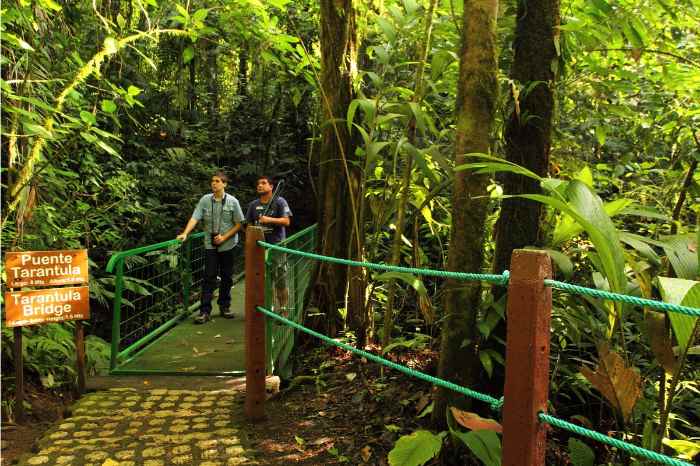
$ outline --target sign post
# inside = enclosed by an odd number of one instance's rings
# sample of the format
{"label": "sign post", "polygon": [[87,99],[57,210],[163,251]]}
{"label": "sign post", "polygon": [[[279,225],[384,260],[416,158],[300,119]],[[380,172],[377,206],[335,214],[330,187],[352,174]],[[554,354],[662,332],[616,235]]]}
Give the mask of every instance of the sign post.
{"label": "sign post", "polygon": [[[24,388],[22,342],[22,327],[25,326],[76,320],[75,339],[79,395],[85,392],[85,360],[84,331],[81,320],[89,319],[89,299],[88,272],[87,249],[77,250],[7,252],[5,256],[5,268],[8,290],[4,295],[7,327],[14,327],[14,353],[16,376],[16,418],[19,423],[24,419]],[[46,286],[61,287],[26,290],[21,288]],[[62,285],[84,285],[67,287]]]}

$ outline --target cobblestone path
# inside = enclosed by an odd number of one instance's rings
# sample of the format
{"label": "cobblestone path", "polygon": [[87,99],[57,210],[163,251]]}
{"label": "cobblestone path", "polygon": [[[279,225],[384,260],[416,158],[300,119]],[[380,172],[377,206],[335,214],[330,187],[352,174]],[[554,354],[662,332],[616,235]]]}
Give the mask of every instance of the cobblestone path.
{"label": "cobblestone path", "polygon": [[187,465],[213,466],[220,465],[255,465],[255,452],[244,447],[244,435],[237,426],[242,425],[242,393],[227,390],[205,391],[161,389],[139,390],[131,388],[114,388],[87,394],[73,406],[71,417],[65,419],[49,430],[39,442],[39,451],[20,460],[19,465],[125,466],[138,465],[150,466]]}

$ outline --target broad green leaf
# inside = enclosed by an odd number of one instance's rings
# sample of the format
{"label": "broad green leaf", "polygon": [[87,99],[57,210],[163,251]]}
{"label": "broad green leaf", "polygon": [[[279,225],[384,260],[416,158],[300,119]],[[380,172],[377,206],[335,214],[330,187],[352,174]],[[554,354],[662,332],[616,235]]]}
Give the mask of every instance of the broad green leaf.
{"label": "broad green leaf", "polygon": [[61,11],[62,9],[61,5],[56,2],[57,1],[51,0],[39,0],[39,2],[43,7],[56,11]]}
{"label": "broad green leaf", "polygon": [[178,10],[179,14],[185,18],[189,18],[189,12],[182,5],[176,4],[175,5],[176,9]]}
{"label": "broad green leaf", "polygon": [[661,265],[661,260],[657,253],[650,247],[648,243],[636,237],[636,235],[633,235],[626,232],[620,232],[620,240],[640,253],[641,256],[647,259],[651,263],[655,265]]}
{"label": "broad green leaf", "polygon": [[192,16],[195,21],[204,21],[208,15],[209,9],[203,8],[202,9],[198,9]]}
{"label": "broad green leaf", "polygon": [[664,438],[662,443],[670,447],[678,453],[680,458],[687,460],[691,460],[700,453],[700,443],[687,440],[673,440],[666,438]]}
{"label": "broad green leaf", "polygon": [[554,250],[550,249],[541,249],[546,252],[547,252],[550,257],[559,270],[560,270],[567,279],[573,277],[574,265],[570,258],[565,254],[559,251]]}
{"label": "broad green leaf", "polygon": [[663,246],[665,252],[673,268],[675,273],[678,277],[693,280],[700,278],[700,270],[698,260],[698,245],[697,238],[690,234],[685,235],[679,235],[662,238]]}
{"label": "broad green leaf", "polygon": [[501,448],[501,443],[500,439],[496,433],[490,430],[482,430],[466,432],[451,430],[452,434],[462,441],[479,460],[486,466],[500,466],[502,457]]}
{"label": "broad green leaf", "polygon": [[192,46],[187,46],[183,51],[183,64],[187,64],[188,63],[193,59],[195,54],[194,49]]}
{"label": "broad green leaf", "polygon": [[443,439],[446,434],[444,432],[437,435],[425,430],[419,430],[409,435],[403,436],[396,442],[393,449],[389,453],[388,458],[390,466],[421,466],[436,456],[441,451]]}
{"label": "broad green leaf", "polygon": [[129,85],[127,91],[128,95],[133,97],[139,95],[142,91],[142,89],[132,85]]}
{"label": "broad green leaf", "polygon": [[594,181],[593,176],[593,172],[587,164],[575,175],[575,179],[585,183],[588,187],[593,188]]}
{"label": "broad green leaf", "polygon": [[414,0],[404,0],[404,6],[408,15],[412,15],[417,11],[418,7],[418,3]]}
{"label": "broad green leaf", "polygon": [[104,41],[104,48],[105,52],[109,55],[116,54],[118,50],[117,40],[113,37],[107,37]]}
{"label": "broad green leaf", "polygon": [[400,280],[404,282],[408,285],[412,287],[420,296],[427,296],[427,290],[422,280],[414,275],[406,272],[386,272],[379,275],[375,276],[374,280],[386,282],[393,280]]}
{"label": "broad green leaf", "polygon": [[483,367],[487,374],[490,379],[492,377],[493,367],[493,361],[490,354],[485,351],[479,351],[479,358]]}
{"label": "broad green leaf", "polygon": [[425,150],[419,149],[409,142],[405,142],[402,147],[405,148],[408,153],[413,159],[416,165],[420,170],[426,178],[430,179],[432,183],[436,184],[440,182],[438,175],[429,165],[426,159],[426,154]]}
{"label": "broad green leaf", "polygon": [[385,141],[372,141],[366,148],[367,164],[369,164],[379,157],[379,155],[382,149],[392,143]]}
{"label": "broad green leaf", "polygon": [[120,157],[119,153],[116,150],[106,143],[104,141],[98,140],[97,143],[98,146],[110,154],[116,157]]}
{"label": "broad green leaf", "polygon": [[592,449],[582,441],[572,437],[568,442],[569,455],[573,466],[594,466],[595,455]]}
{"label": "broad green leaf", "polygon": [[419,104],[415,102],[409,102],[408,104],[414,116],[417,126],[421,133],[425,134],[427,130],[426,125],[426,116],[423,111]]}
{"label": "broad green leaf", "polygon": [[600,146],[604,145],[606,141],[607,131],[605,127],[601,126],[597,126],[595,129],[595,134],[597,141]]}
{"label": "broad green leaf", "polygon": [[[564,216],[555,228],[552,240],[552,246],[556,246],[573,238],[585,230],[584,228],[570,216]],[[624,211],[634,201],[622,198],[604,204],[605,213],[610,217],[614,217]]]}
{"label": "broad green leaf", "polygon": [[[678,278],[664,277],[659,277],[658,280],[663,301],[686,306],[700,308],[700,282]],[[679,345],[679,349],[681,353],[685,351],[689,344],[691,344],[690,339],[698,318],[674,312],[668,312],[669,319]]]}
{"label": "broad green leaf", "polygon": [[117,107],[116,103],[113,100],[105,99],[101,101],[101,107],[104,112],[108,113],[112,113],[116,111]]}
{"label": "broad green leaf", "polygon": [[385,18],[379,17],[377,19],[377,23],[380,29],[390,42],[394,41],[396,37],[396,32],[392,24]]}
{"label": "broad green leaf", "polygon": [[80,116],[82,120],[90,125],[92,125],[96,124],[96,120],[95,115],[89,112],[85,111],[80,111]]}

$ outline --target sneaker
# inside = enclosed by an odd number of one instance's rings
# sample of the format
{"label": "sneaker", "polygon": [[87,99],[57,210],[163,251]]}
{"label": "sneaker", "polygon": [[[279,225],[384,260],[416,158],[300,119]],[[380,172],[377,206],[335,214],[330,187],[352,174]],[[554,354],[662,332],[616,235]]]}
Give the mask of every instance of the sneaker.
{"label": "sneaker", "polygon": [[220,315],[225,318],[228,319],[233,319],[235,316],[233,312],[229,310],[225,310],[227,311],[221,311]]}
{"label": "sneaker", "polygon": [[211,318],[209,314],[200,314],[194,319],[194,323],[197,324],[203,324],[211,320]]}

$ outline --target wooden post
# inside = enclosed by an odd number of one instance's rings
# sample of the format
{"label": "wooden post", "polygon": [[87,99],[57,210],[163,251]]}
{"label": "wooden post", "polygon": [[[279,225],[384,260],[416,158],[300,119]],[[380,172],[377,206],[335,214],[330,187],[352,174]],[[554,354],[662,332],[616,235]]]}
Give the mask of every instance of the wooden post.
{"label": "wooden post", "polygon": [[545,466],[546,426],[538,421],[538,413],[547,410],[549,379],[550,328],[552,295],[551,288],[544,286],[544,279],[551,277],[552,270],[550,258],[546,252],[530,250],[515,250],[511,258],[510,277],[507,299],[507,338],[503,420],[503,466]]}
{"label": "wooden post", "polygon": [[15,421],[19,424],[23,422],[25,417],[24,404],[24,381],[23,374],[22,331],[22,327],[14,327],[14,359],[16,379],[15,384],[16,385],[15,392],[15,405],[14,409]]}
{"label": "wooden post", "polygon": [[246,352],[246,388],[245,411],[246,417],[252,421],[262,420],[265,416],[264,405],[266,394],[265,385],[266,361],[265,316],[256,310],[256,306],[264,306],[265,288],[265,252],[263,248],[257,245],[257,241],[265,239],[262,228],[249,225],[246,229],[245,260],[245,330]]}
{"label": "wooden post", "polygon": [[76,357],[77,374],[78,378],[77,389],[78,395],[81,396],[85,393],[86,381],[85,349],[84,328],[82,321],[76,321],[75,335]]}

